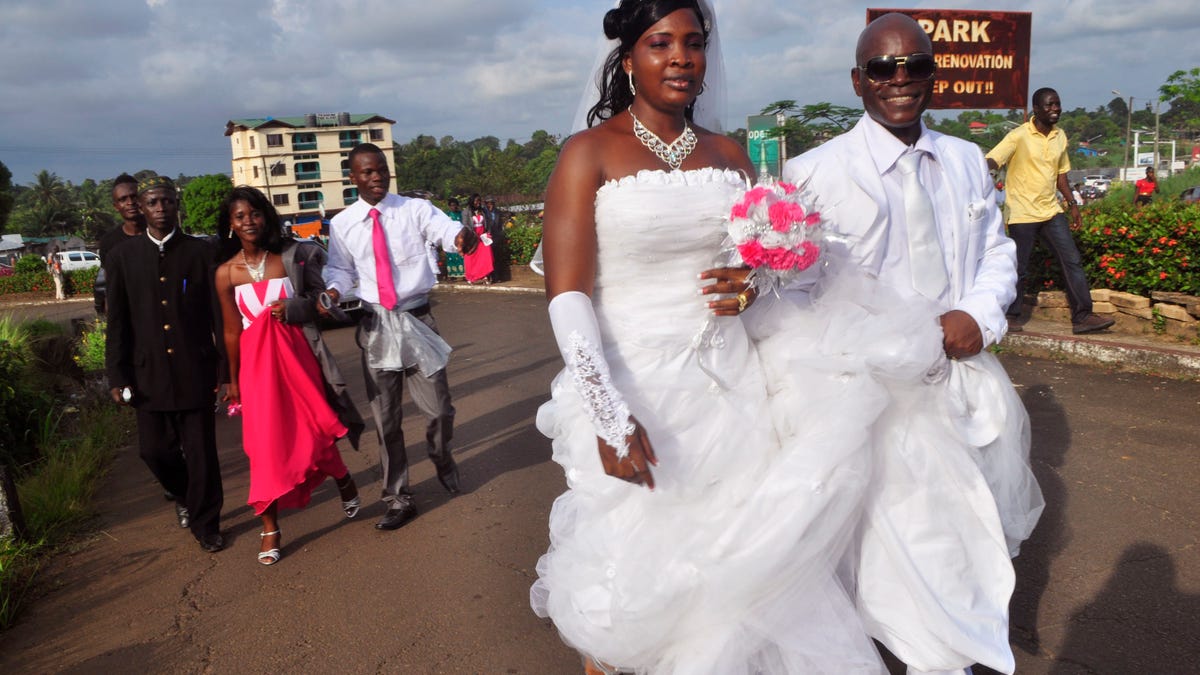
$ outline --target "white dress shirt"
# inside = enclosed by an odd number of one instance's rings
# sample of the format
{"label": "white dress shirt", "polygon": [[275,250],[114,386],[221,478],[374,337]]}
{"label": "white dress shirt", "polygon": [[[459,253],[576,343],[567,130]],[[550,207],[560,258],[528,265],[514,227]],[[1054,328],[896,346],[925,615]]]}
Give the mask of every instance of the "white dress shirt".
{"label": "white dress shirt", "polygon": [[[917,294],[912,284],[911,261],[909,255],[908,235],[901,175],[896,161],[910,148],[876,121],[868,117],[865,130],[871,157],[881,177],[887,197],[889,227],[885,254],[879,276],[890,286],[906,294]],[[942,173],[935,148],[922,123],[922,134],[912,148],[925,154],[918,173],[920,181],[930,195],[944,258],[946,249],[946,234],[942,224],[952,222],[954,214],[946,212],[946,201],[937,199],[937,195],[943,184]],[[943,292],[943,305],[946,299]]]}
{"label": "white dress shirt", "polygon": [[331,219],[329,254],[324,273],[325,285],[343,294],[358,282],[358,297],[365,302],[379,304],[379,296],[373,242],[373,223],[369,213],[372,208],[378,209],[387,239],[397,300],[396,308],[406,310],[425,304],[429,291],[437,282],[428,262],[427,242],[439,245],[446,251],[456,251],[455,240],[462,227],[427,200],[408,198],[389,193],[375,207],[360,199]]}

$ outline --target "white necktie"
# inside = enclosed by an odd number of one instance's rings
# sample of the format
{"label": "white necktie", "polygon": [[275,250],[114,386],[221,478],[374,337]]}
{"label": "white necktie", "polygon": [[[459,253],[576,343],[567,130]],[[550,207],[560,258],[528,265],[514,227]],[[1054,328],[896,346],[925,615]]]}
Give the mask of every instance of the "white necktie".
{"label": "white necktie", "polygon": [[916,291],[933,300],[938,300],[946,290],[948,281],[943,254],[937,231],[932,201],[927,191],[920,182],[918,172],[923,152],[911,151],[901,155],[897,162],[897,168],[901,173],[906,222],[905,226],[908,238],[909,259],[913,286]]}

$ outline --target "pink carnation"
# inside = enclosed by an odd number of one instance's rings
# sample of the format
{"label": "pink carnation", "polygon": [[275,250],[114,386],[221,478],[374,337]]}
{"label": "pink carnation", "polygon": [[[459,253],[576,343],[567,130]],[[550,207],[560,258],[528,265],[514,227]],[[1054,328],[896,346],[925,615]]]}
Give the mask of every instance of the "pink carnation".
{"label": "pink carnation", "polygon": [[772,227],[776,232],[788,232],[793,223],[804,221],[805,217],[805,213],[803,207],[795,203],[783,201],[778,201],[770,205],[768,212]]}
{"label": "pink carnation", "polygon": [[792,267],[793,259],[794,255],[788,249],[782,248],[771,248],[764,251],[765,264],[772,269],[777,270],[786,270]]}
{"label": "pink carnation", "polygon": [[730,212],[731,219],[743,219],[747,217],[749,209],[749,205],[745,201],[741,201],[734,204]]}
{"label": "pink carnation", "polygon": [[779,182],[778,185],[784,192],[785,195],[789,195],[794,193],[797,189],[796,185],[785,182]]}
{"label": "pink carnation", "polygon": [[772,192],[769,188],[760,186],[752,189],[745,194],[744,203],[748,206],[756,205],[762,202],[767,196],[772,194]]}
{"label": "pink carnation", "polygon": [[736,246],[745,264],[753,267],[757,267],[762,265],[764,261],[765,250],[758,240],[753,239]]}
{"label": "pink carnation", "polygon": [[804,219],[804,225],[811,227],[816,226],[820,221],[820,212],[810,212]]}
{"label": "pink carnation", "polygon": [[814,242],[805,241],[800,244],[801,251],[798,253],[795,265],[795,269],[799,271],[807,269],[813,265],[819,259],[820,248]]}

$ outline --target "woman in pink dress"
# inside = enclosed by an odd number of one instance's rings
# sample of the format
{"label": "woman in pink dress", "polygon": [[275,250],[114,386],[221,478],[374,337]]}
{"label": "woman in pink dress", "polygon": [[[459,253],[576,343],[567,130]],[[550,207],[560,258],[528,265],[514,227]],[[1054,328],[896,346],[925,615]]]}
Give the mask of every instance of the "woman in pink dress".
{"label": "woman in pink dress", "polygon": [[336,480],[346,517],[353,518],[360,506],[357,488],[336,447],[336,440],[348,431],[327,399],[320,366],[300,325],[286,323],[288,303],[314,303],[313,299],[297,295],[284,263],[285,246],[316,246],[310,243],[283,242],[281,219],[269,201],[256,189],[238,186],[222,204],[218,227],[224,261],[216,270],[215,286],[221,306],[229,368],[229,384],[225,399],[242,408],[243,445],[250,462],[250,486],[248,502],[262,519],[261,546],[257,559],[262,565],[274,565],[281,557],[281,535],[278,523],[279,508],[302,508],[308,504],[313,489],[331,475]]}
{"label": "woman in pink dress", "polygon": [[468,209],[462,213],[463,226],[472,228],[481,241],[472,254],[463,253],[465,277],[469,283],[474,283],[482,280],[486,283],[490,283],[494,267],[491,238],[487,233],[486,222],[482,205],[478,194],[473,194],[469,202]]}

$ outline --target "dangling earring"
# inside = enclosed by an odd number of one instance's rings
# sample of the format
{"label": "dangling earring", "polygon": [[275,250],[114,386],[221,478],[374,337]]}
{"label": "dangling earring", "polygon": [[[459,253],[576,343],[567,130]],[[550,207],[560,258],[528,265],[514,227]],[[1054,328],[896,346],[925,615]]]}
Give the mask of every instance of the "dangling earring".
{"label": "dangling earring", "polygon": [[636,89],[634,83],[634,79],[632,73],[632,71],[628,71],[627,73],[629,85],[630,90],[632,95],[636,97]]}
{"label": "dangling earring", "polygon": [[706,88],[705,82],[704,84],[703,81],[700,89],[697,95],[698,96],[703,94]]}
{"label": "dangling earring", "polygon": [[228,233],[227,237],[231,239],[233,238],[233,232],[231,228]]}

